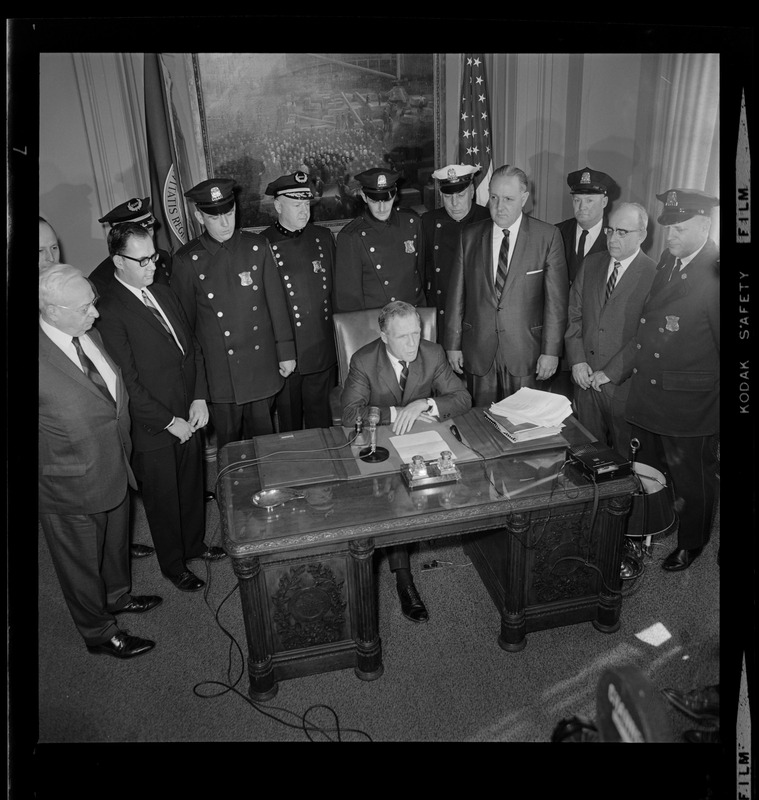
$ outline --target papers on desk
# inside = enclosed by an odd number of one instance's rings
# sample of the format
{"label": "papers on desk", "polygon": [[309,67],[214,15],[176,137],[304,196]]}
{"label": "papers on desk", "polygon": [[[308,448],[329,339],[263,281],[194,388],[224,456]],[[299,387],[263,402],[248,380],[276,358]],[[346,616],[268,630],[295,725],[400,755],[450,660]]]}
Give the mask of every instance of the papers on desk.
{"label": "papers on desk", "polygon": [[439,459],[441,451],[451,450],[449,446],[436,430],[389,437],[389,441],[394,447],[403,463],[411,464],[414,455],[420,455],[426,461]]}
{"label": "papers on desk", "polygon": [[485,415],[506,438],[513,442],[521,442],[558,434],[564,426],[562,421],[572,414],[570,401],[561,395],[529,388],[522,388],[512,395],[490,406]]}

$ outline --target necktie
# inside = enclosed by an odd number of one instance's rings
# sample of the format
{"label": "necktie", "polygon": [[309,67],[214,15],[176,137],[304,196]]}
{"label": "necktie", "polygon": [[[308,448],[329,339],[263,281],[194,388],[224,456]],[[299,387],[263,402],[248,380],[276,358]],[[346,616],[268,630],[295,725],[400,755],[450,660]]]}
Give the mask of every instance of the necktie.
{"label": "necktie", "polygon": [[613,270],[607,282],[606,288],[605,301],[608,302],[610,296],[615,286],[617,280],[619,269],[621,265],[619,261],[615,261]]}
{"label": "necktie", "polygon": [[400,365],[401,364],[402,368],[399,380],[400,387],[402,394],[405,389],[406,382],[408,377],[408,366],[407,361],[399,360]]}
{"label": "necktie", "polygon": [[94,364],[84,352],[78,337],[72,337],[72,341],[83,369],[85,373],[111,403],[115,403],[113,396],[110,394],[105,381],[97,369]]}
{"label": "necktie", "polygon": [[508,228],[503,230],[504,235],[499,252],[498,262],[495,286],[498,299],[500,300],[504,287],[508,270],[509,234]]}
{"label": "necktie", "polygon": [[583,229],[580,238],[577,250],[577,256],[579,261],[582,261],[584,259],[585,251],[585,243],[587,238],[588,232],[587,230]]}
{"label": "necktie", "polygon": [[669,276],[668,281],[672,281],[671,280],[673,276],[676,272],[679,272],[680,268],[681,262],[679,258],[676,258],[675,262]]}
{"label": "necktie", "polygon": [[148,294],[143,290],[141,291],[142,297],[145,304],[152,313],[171,337],[173,339],[173,335],[166,321],[160,312],[151,300]]}

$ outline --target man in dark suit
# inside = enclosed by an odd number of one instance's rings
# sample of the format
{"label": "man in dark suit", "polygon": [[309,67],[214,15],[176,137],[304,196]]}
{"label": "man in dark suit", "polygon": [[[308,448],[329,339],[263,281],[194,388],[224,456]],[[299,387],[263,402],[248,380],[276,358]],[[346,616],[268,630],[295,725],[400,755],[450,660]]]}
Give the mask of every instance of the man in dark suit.
{"label": "man in dark suit", "polygon": [[51,225],[43,217],[39,216],[39,258],[38,265],[40,270],[47,267],[60,263],[60,248],[57,236]]}
{"label": "man in dark suit", "polygon": [[210,413],[219,449],[229,442],[273,433],[272,409],[274,398],[296,366],[295,345],[286,297],[268,241],[261,235],[237,229],[235,221],[236,208],[233,179],[221,177],[202,181],[184,194],[196,205],[195,217],[204,227],[204,232],[178,250],[174,256],[172,283],[203,352],[210,397]]}
{"label": "man in dark suit", "polygon": [[[606,253],[606,238],[605,229],[608,225],[608,194],[614,183],[613,179],[605,173],[586,168],[568,174],[567,181],[572,199],[574,216],[557,224],[563,238],[567,263],[570,289],[585,257],[599,253]],[[559,368],[550,383],[550,391],[565,395],[571,402],[575,395],[574,385],[570,376],[570,366],[565,355],[561,359]]]}
{"label": "man in dark suit", "polygon": [[[359,414],[365,419],[368,406],[377,406],[381,425],[390,425],[394,435],[402,435],[409,432],[417,419],[427,422],[435,422],[465,413],[471,406],[471,399],[462,382],[452,371],[441,345],[421,339],[421,321],[414,307],[402,301],[394,301],[384,307],[379,316],[380,337],[361,348],[353,355],[342,394],[342,421],[345,426],[351,427]],[[395,575],[402,613],[413,622],[427,622],[428,612],[413,581],[407,547],[388,547],[388,563]]]}
{"label": "man in dark suit", "polygon": [[140,482],[145,511],[162,573],[180,590],[195,592],[206,584],[188,569],[186,561],[198,558],[213,561],[226,557],[222,547],[207,547],[204,542],[205,520],[201,437],[194,435],[208,423],[207,387],[202,354],[176,296],[169,287],[154,284],[156,249],[151,235],[137,223],[113,227],[108,236],[109,251],[116,270],[115,277],[101,299],[98,329],[109,353],[121,368],[130,400],[135,473]]}
{"label": "man in dark suit", "polygon": [[[632,435],[640,440],[640,459],[669,476],[672,482],[679,519],[677,548],[661,563],[666,571],[684,571],[699,556],[711,533],[717,478],[717,441],[719,430],[720,362],[719,248],[710,237],[712,207],[719,205],[719,199],[696,189],[673,189],[656,196],[665,206],[657,221],[666,227],[667,248],[662,254],[653,283],[642,310],[632,351],[634,360],[626,367],[632,371],[626,416],[632,427]],[[600,385],[616,376],[606,371],[594,375],[594,384]]]}
{"label": "man in dark suit", "polygon": [[56,264],[39,272],[39,401],[38,464],[39,518],[71,617],[90,652],[125,659],[143,654],[154,648],[155,642],[120,631],[114,616],[121,613],[145,613],[162,602],[159,596],[132,596],[128,546],[129,528],[129,486],[136,486],[129,462],[130,451],[128,398],[119,366],[106,353],[99,332],[90,329],[97,316],[95,292],[80,271],[67,264]]}
{"label": "man in dark suit", "polygon": [[[630,425],[625,419],[625,407],[630,384],[629,380],[619,380],[618,371],[624,361],[624,349],[631,347],[643,306],[655,274],[655,262],[639,249],[647,234],[648,213],[638,203],[623,203],[611,213],[607,230],[608,252],[591,254],[586,257],[570,289],[567,331],[565,335],[565,351],[574,382],[580,389],[574,394],[578,419],[596,438],[624,455],[629,451]],[[593,374],[600,371],[615,375],[615,380],[601,385],[594,392],[591,388]]]}
{"label": "man in dark suit", "polygon": [[309,223],[314,195],[308,174],[301,170],[292,174],[281,176],[266,187],[266,194],[274,197],[274,207],[278,217],[277,222],[262,232],[269,242],[285,289],[296,344],[296,368],[285,380],[285,385],[276,396],[275,401],[280,432],[308,428],[326,428],[332,424],[329,403],[329,392],[336,383],[336,364],[335,337],[332,319],[332,298],[335,255],[335,244],[331,231],[327,228]]}
{"label": "man in dark suit", "polygon": [[437,180],[443,203],[442,207],[424,213],[421,218],[423,247],[424,281],[428,305],[437,307],[437,332],[438,342],[442,343],[445,330],[445,309],[451,272],[458,246],[458,238],[463,227],[469,223],[490,218],[488,210],[474,202],[475,192],[473,181],[478,169],[470,165],[450,164],[433,172],[431,176]]}
{"label": "man in dark suit", "polygon": [[366,204],[364,212],[346,225],[337,236],[334,303],[334,310],[341,312],[382,307],[393,300],[401,300],[416,306],[425,304],[422,282],[421,241],[421,224],[419,215],[411,209],[399,209],[395,207],[399,174],[385,168],[372,168],[355,176],[361,187],[359,194]]}
{"label": "man in dark suit", "polygon": [[522,209],[529,196],[526,174],[520,169],[506,164],[494,172],[489,189],[489,210],[492,219],[467,225],[462,232],[452,273],[446,310],[445,348],[452,368],[457,372],[465,371],[468,385],[476,406],[487,406],[512,394],[522,387],[538,388],[537,381],[545,381],[555,373],[562,348],[567,318],[568,280],[563,243],[557,227],[523,214]]}
{"label": "man in dark suit", "polygon": [[[139,224],[153,236],[156,222],[151,210],[150,198],[133,198],[117,206],[97,221],[109,224],[111,230],[117,226],[132,223]],[[104,294],[114,277],[114,264],[109,254],[88,276],[100,295]],[[169,286],[172,270],[172,256],[166,251],[158,249],[158,259],[155,264],[155,273],[154,282]]]}

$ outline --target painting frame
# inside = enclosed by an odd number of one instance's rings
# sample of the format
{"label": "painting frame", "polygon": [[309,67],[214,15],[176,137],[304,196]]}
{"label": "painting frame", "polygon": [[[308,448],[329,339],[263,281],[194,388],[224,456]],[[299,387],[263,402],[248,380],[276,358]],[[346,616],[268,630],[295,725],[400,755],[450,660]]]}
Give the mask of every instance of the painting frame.
{"label": "painting frame", "polygon": [[[347,163],[345,173],[334,179],[326,167],[306,162],[321,202],[315,203],[311,221],[329,228],[335,233],[363,210],[363,203],[357,198],[355,174],[375,165],[399,171],[399,204],[422,212],[440,205],[431,175],[445,151],[445,127],[443,113],[445,98],[445,54],[357,54],[187,53],[197,144],[203,154],[207,178],[225,175],[238,181],[238,225],[248,230],[261,230],[276,220],[271,198],[264,194],[267,182],[302,167],[296,160],[264,158],[264,138],[270,145],[280,133],[282,141],[295,139],[307,128],[324,138],[335,137],[341,123],[347,137],[353,130],[368,137],[370,124],[379,139],[379,120],[382,112],[384,137],[363,149],[360,157]],[[229,150],[219,146],[217,132],[233,130],[225,119],[225,111],[239,121],[241,110],[215,96],[208,77],[213,59],[222,66],[227,59],[237,59],[238,76],[243,58],[292,66],[311,58],[311,64],[329,64],[329,71],[322,69],[323,85],[319,84],[322,107],[318,108],[306,92],[292,93],[293,113],[283,123],[282,93],[275,95],[278,110],[258,117],[266,120],[267,130],[257,121],[254,142],[247,140],[237,159],[229,157]],[[401,87],[393,101],[381,91],[368,91],[365,86],[380,87],[392,83]],[[290,77],[286,70],[283,74],[267,78],[267,85],[274,88]],[[270,109],[273,104],[272,95],[262,92],[256,106]],[[365,80],[345,85],[352,71]],[[424,59],[429,59],[429,73],[421,73]],[[415,71],[404,74],[403,65],[411,63]],[[312,119],[321,112],[324,125]],[[250,76],[253,84],[262,76],[258,74]],[[425,89],[416,95],[413,89]],[[247,173],[250,186],[245,186]]]}

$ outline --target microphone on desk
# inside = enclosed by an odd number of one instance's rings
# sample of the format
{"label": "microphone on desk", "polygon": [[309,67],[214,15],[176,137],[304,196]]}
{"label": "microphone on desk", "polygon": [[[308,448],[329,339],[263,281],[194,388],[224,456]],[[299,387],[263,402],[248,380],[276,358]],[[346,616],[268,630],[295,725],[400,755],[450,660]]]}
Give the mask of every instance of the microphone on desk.
{"label": "microphone on desk", "polygon": [[360,452],[359,456],[363,461],[371,463],[376,463],[384,461],[389,457],[389,451],[383,447],[377,447],[377,426],[380,420],[380,412],[378,407],[374,406],[370,406],[367,413],[366,420],[369,426],[369,431],[370,441],[369,446]]}

